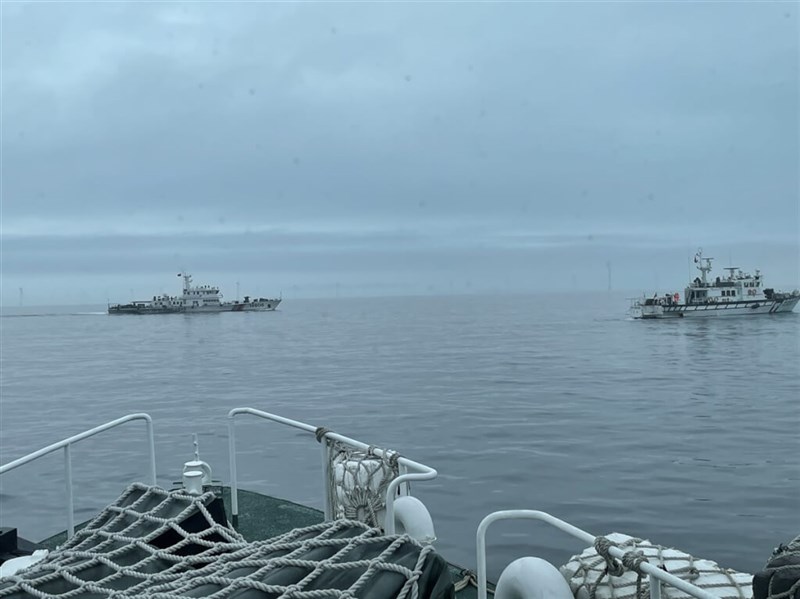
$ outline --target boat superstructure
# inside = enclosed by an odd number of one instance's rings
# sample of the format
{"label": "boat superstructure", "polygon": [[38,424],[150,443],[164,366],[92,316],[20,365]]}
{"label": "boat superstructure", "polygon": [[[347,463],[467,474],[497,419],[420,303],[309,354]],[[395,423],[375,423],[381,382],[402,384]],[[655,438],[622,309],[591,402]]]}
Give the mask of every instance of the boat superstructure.
{"label": "boat superstructure", "polygon": [[[721,568],[714,562],[617,533],[597,537],[543,511],[514,510],[491,513],[479,524],[476,537],[477,572],[448,563],[438,552],[432,517],[423,503],[411,494],[411,484],[436,478],[437,470],[392,451],[364,443],[326,429],[248,407],[234,409],[227,413],[230,487],[212,479],[211,465],[200,459],[196,436],[194,458],[184,464],[181,480],[170,490],[157,486],[153,419],[145,413],[131,414],[68,438],[0,466],[1,475],[55,452],[63,452],[67,530],[41,542],[41,549],[0,562],[0,599],[57,599],[67,593],[73,599],[151,596],[179,599],[195,597],[275,597],[281,599],[476,599],[486,599],[489,592],[497,599],[547,598],[556,599],[671,597],[770,599],[764,588],[780,591],[779,583],[800,584],[800,574],[772,584],[800,552],[800,537],[788,543],[757,576]],[[236,421],[245,417],[287,426],[319,443],[322,459],[323,511],[239,488]],[[145,421],[150,481],[131,483],[118,499],[89,521],[75,525],[71,446],[96,435],[111,431],[132,421]],[[487,582],[487,530],[493,522],[511,519],[535,520],[559,529],[587,548],[559,569],[537,557],[521,557],[504,568],[495,586]]]}
{"label": "boat superstructure", "polygon": [[124,304],[109,304],[108,309],[108,314],[156,314],[179,313],[207,313],[230,312],[259,311],[274,311],[281,302],[282,298],[262,298],[252,299],[246,295],[243,301],[225,302],[218,286],[212,285],[192,285],[192,276],[184,272],[177,275],[183,279],[183,287],[181,296],[170,296],[166,294],[154,296],[149,300],[139,300]]}
{"label": "boat superstructure", "polygon": [[634,318],[641,319],[679,318],[688,317],[745,316],[791,312],[800,300],[800,291],[780,292],[764,286],[763,276],[759,270],[752,274],[744,272],[739,267],[726,267],[728,276],[718,276],[712,280],[709,276],[713,258],[704,257],[700,248],[693,259],[700,274],[685,287],[683,296],[678,292],[633,299],[630,312]]}

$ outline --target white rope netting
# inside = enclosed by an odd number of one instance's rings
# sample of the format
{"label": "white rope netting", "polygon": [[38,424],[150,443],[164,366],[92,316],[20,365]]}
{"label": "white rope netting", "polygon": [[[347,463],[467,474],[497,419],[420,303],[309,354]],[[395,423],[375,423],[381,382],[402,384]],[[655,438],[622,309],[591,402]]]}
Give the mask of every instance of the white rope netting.
{"label": "white rope netting", "polygon": [[[613,533],[597,539],[603,539],[626,552],[626,559],[621,563],[609,556],[607,542],[600,542],[571,559],[561,569],[576,599],[641,599],[649,597],[648,575],[639,575],[637,570],[643,559],[677,577],[722,599],[752,599],[752,575],[722,568],[714,561],[699,559],[678,550],[655,545],[646,540],[642,540],[618,533]],[[661,597],[665,599],[689,599],[691,595],[662,583]]]}
{"label": "white rope netting", "polygon": [[[448,576],[446,563],[433,553],[432,546],[423,546],[407,536],[383,536],[381,531],[359,522],[339,520],[294,530],[270,540],[248,543],[236,532],[216,522],[205,505],[215,498],[211,492],[198,497],[136,484],[64,545],[33,566],[0,581],[0,597],[19,599],[127,599],[139,596],[154,599],[183,599],[187,597],[305,599],[349,599],[368,596],[416,599],[420,596],[420,576],[435,583],[441,575]],[[204,516],[206,527],[198,532],[189,532],[180,525],[195,514]],[[429,556],[442,561],[432,569],[425,570]]]}
{"label": "white rope netting", "polygon": [[385,512],[387,487],[399,475],[398,452],[384,450],[380,456],[375,452],[375,448],[371,447],[366,451],[358,450],[341,443],[323,438],[327,429],[322,429],[316,433],[319,440],[329,444],[329,468],[328,493],[333,517],[361,521],[372,527],[383,527],[383,516]]}

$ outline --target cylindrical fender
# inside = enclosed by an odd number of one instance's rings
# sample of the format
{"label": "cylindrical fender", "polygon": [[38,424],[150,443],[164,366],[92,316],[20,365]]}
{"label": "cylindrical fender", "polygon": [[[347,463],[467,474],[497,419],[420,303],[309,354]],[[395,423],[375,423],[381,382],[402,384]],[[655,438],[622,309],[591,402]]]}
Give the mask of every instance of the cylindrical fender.
{"label": "cylindrical fender", "polygon": [[548,562],[539,558],[531,557],[524,557],[516,560],[507,566],[503,571],[497,583],[494,595],[495,599],[573,599],[573,595],[567,582],[557,568]]}
{"label": "cylindrical fender", "polygon": [[431,544],[436,540],[436,536],[432,519],[427,509],[421,501],[412,496],[408,495],[399,497],[394,500],[394,513],[396,534],[407,534],[414,539],[426,544]]}

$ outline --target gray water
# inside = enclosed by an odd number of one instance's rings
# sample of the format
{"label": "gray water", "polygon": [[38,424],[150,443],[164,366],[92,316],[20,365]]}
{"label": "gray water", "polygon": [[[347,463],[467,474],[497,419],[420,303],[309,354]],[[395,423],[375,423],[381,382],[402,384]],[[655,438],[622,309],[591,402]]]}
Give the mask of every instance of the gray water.
{"label": "gray water", "polygon": [[[450,560],[474,568],[474,533],[480,518],[497,509],[526,508],[546,510],[594,534],[623,531],[749,572],[761,568],[774,546],[800,533],[800,314],[698,321],[646,322],[627,320],[623,295],[601,294],[594,296],[435,297],[285,301],[279,312],[205,315],[109,316],[90,308],[4,310],[2,321],[2,401],[0,451],[4,463],[53,441],[130,412],[147,412],[155,418],[159,484],[170,485],[192,454],[192,433],[199,433],[201,456],[213,465],[215,477],[228,482],[226,412],[233,407],[251,406],[326,427],[373,444],[390,447],[439,470],[439,479],[413,488],[433,514],[442,554]],[[267,422],[241,422],[240,478],[244,487],[321,507],[318,446],[312,438]],[[142,425],[134,424],[74,447],[77,517],[84,520],[115,498],[131,479],[143,479],[147,471]],[[0,521],[37,540],[64,528],[62,457],[58,454],[2,477]],[[496,576],[503,564],[520,555],[537,555],[559,562],[584,548],[561,534],[532,523],[501,523],[490,536],[490,574]]]}

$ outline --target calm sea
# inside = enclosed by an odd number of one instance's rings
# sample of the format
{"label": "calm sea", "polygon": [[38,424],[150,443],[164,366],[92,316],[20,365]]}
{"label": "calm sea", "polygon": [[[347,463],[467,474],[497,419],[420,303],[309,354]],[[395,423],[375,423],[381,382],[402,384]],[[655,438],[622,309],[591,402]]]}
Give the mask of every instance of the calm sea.
{"label": "calm sea", "polygon": [[[0,457],[4,463],[44,445],[129,412],[148,412],[155,420],[160,484],[178,480],[183,462],[192,458],[192,434],[198,432],[201,456],[213,465],[215,478],[228,482],[226,414],[232,407],[251,406],[329,428],[373,444],[389,447],[440,470],[437,481],[415,485],[415,493],[432,511],[442,553],[451,560],[474,568],[475,530],[480,519],[493,510],[515,508],[543,509],[595,534],[621,531],[719,561],[722,565],[751,572],[761,568],[774,546],[800,533],[800,314],[705,321],[644,322],[627,320],[625,297],[618,294],[580,295],[428,297],[380,299],[287,300],[276,313],[110,317],[100,307],[6,310],[2,319],[2,399]],[[273,424],[243,420],[240,476],[244,487],[321,507],[318,447],[313,438]],[[147,468],[142,425],[135,424],[74,447],[77,517],[82,522],[116,497],[132,478],[143,478]],[[58,454],[2,477],[1,524],[17,526],[22,536],[37,540],[64,528],[62,456]],[[584,547],[540,524],[502,524],[489,536],[491,575],[516,556],[531,554],[561,562]]]}

